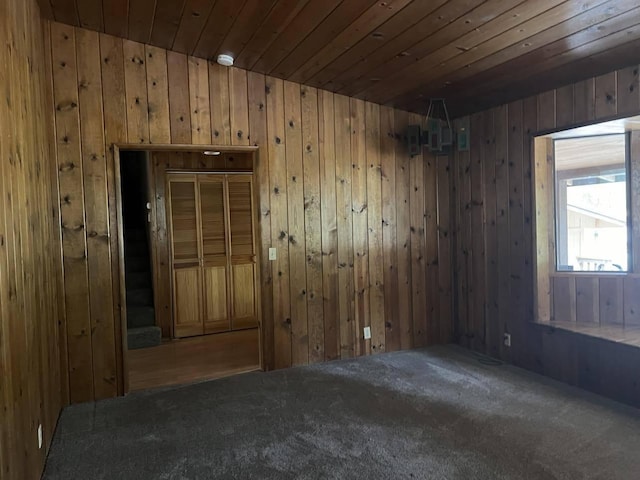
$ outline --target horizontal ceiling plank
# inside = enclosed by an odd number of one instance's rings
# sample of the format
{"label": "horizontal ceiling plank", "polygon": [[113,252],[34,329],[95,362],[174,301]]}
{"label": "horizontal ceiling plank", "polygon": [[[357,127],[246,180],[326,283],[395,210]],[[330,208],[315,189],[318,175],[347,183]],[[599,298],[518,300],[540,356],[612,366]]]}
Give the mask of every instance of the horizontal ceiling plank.
{"label": "horizontal ceiling plank", "polygon": [[57,22],[65,23],[71,25],[78,26],[79,22],[76,5],[76,0],[51,0],[51,4],[53,11],[54,17]]}
{"label": "horizontal ceiling plank", "polygon": [[210,0],[187,0],[184,7],[177,32],[174,40],[172,50],[180,53],[191,54],[195,49],[207,21],[213,8],[214,3]]}
{"label": "horizontal ceiling plank", "polygon": [[640,48],[640,38],[635,38],[629,42],[618,45],[610,50],[606,48],[585,58],[580,58],[564,65],[554,70],[541,72],[525,81],[514,84],[514,88],[495,90],[482,96],[459,98],[450,104],[451,116],[458,117],[511,101],[517,98],[530,96],[565,85],[584,80],[586,74],[590,78],[638,63],[630,60],[637,57],[637,53]]}
{"label": "horizontal ceiling plank", "polygon": [[103,8],[103,0],[96,0],[92,1],[77,1],[77,7],[79,19],[79,26],[88,29],[102,32],[104,31]]}
{"label": "horizontal ceiling plank", "polygon": [[575,12],[585,5],[583,0],[570,0],[482,44],[470,51],[462,53],[443,65],[435,66],[426,62],[418,62],[412,70],[413,77],[408,79],[398,72],[388,79],[394,82],[396,92],[381,92],[380,101],[394,103],[408,92],[430,85],[442,86],[448,82],[452,83],[513,59],[527,51],[537,49],[587,27],[601,22],[633,8],[636,0],[616,0],[614,5],[607,1],[599,0],[591,2],[591,8],[575,15]]}
{"label": "horizontal ceiling plank", "polygon": [[[473,97],[510,88],[514,85],[527,84],[530,78],[539,75],[543,72],[556,71],[568,64],[573,64],[576,59],[589,57],[600,54],[604,51],[611,51],[631,38],[640,38],[640,6],[627,14],[619,16],[597,25],[598,36],[586,35],[584,31],[549,46],[550,52],[562,48],[556,55],[548,58],[542,58],[547,48],[540,52],[533,52],[525,57],[518,58],[496,70],[496,75],[493,81],[482,81],[478,78],[474,85],[472,79],[456,91],[463,92],[465,97]],[[513,73],[506,78],[501,77],[499,72],[507,68]],[[618,65],[625,65],[625,59],[615,59],[614,63]],[[586,76],[593,76],[591,72],[585,74],[581,72],[575,72],[579,75]],[[443,89],[439,94],[446,93]],[[637,14],[634,19],[633,13]]]}
{"label": "horizontal ceiling plank", "polygon": [[291,81],[306,83],[312,77],[338,57],[391,18],[404,8],[411,4],[413,0],[390,0],[386,2],[377,2],[352,23],[349,28],[344,30],[329,41],[294,72],[290,76]]}
{"label": "horizontal ceiling plank", "polygon": [[389,41],[396,38],[400,33],[415,26],[440,6],[445,4],[447,0],[413,0],[408,6],[402,9],[372,32],[366,32],[365,36],[353,46],[329,63],[319,71],[306,79],[307,83],[316,86],[324,86],[329,89],[331,88],[331,80],[360,62],[364,62],[381,47],[383,40]]}
{"label": "horizontal ceiling plank", "polygon": [[378,0],[349,0],[351,1],[341,3],[303,40],[273,69],[268,73],[283,78],[289,78],[308,58],[313,57],[318,50],[318,47],[329,43],[341,33],[347,29],[352,30],[354,22],[366,12],[369,8],[376,7],[379,9],[386,8],[386,3]]}
{"label": "horizontal ceiling plank", "polygon": [[104,32],[111,35],[123,38],[127,38],[128,34],[128,0],[109,0],[107,1],[103,1],[103,10]]}
{"label": "horizontal ceiling plank", "polygon": [[219,48],[225,38],[233,26],[246,1],[247,0],[224,0],[216,2],[193,53],[197,57],[211,59],[218,55]]}
{"label": "horizontal ceiling plank", "polygon": [[262,73],[268,73],[286,57],[301,42],[323,22],[340,3],[342,0],[323,0],[322,2],[312,1],[307,3],[294,19],[271,44],[269,47],[251,67],[251,69]]}
{"label": "horizontal ceiling plank", "polygon": [[141,43],[149,43],[150,39],[154,15],[156,4],[156,0],[129,0],[128,32],[128,39]]}
{"label": "horizontal ceiling plank", "polygon": [[[418,62],[433,57],[432,64],[437,65],[449,55],[454,56],[468,49],[460,38],[470,34],[483,32],[485,40],[519,23],[521,15],[510,12],[512,8],[522,4],[522,0],[491,0],[483,3],[473,10],[461,16],[441,29],[417,43],[409,49],[409,55],[403,56],[395,55],[377,67],[367,71],[364,75],[340,89],[340,93],[351,96],[368,88],[383,87],[385,76],[413,66]],[[540,6],[551,3],[557,4],[558,0],[528,2],[529,6],[534,6],[534,12],[539,13],[547,9]],[[494,21],[506,19],[507,21]]]}
{"label": "horizontal ceiling plank", "polygon": [[237,18],[233,27],[226,36],[219,48],[218,54],[227,54],[236,57],[245,47],[249,42],[258,28],[262,23],[278,0],[248,0]]}
{"label": "horizontal ceiling plank", "polygon": [[262,24],[258,27],[254,34],[236,59],[236,65],[241,68],[250,69],[275,40],[293,20],[304,7],[308,4],[310,0],[279,0],[269,13]]}
{"label": "horizontal ceiling plank", "polygon": [[181,17],[185,6],[185,0],[157,0],[155,15],[153,22],[151,33],[150,43],[161,48],[168,49],[172,47],[180,22]]}
{"label": "horizontal ceiling plank", "polygon": [[364,75],[373,68],[383,65],[395,57],[411,57],[413,47],[428,36],[432,35],[482,4],[485,0],[451,0],[446,2],[439,8],[435,10],[411,27],[394,32],[397,36],[390,39],[385,38],[383,32],[374,32],[373,37],[381,33],[380,42],[376,50],[363,57],[351,62],[352,66],[326,83],[325,87],[335,91],[339,91]]}

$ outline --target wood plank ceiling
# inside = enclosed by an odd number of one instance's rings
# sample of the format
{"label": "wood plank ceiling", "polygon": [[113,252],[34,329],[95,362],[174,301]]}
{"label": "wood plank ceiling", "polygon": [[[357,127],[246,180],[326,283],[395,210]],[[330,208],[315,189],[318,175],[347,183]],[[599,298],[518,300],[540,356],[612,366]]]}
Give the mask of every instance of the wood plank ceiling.
{"label": "wood plank ceiling", "polygon": [[242,0],[39,0],[44,14],[58,21],[213,60],[220,53],[233,54],[239,67],[424,114],[428,98],[445,97],[454,115],[466,113],[608,71],[638,63],[637,51],[640,46],[640,4],[635,0]]}

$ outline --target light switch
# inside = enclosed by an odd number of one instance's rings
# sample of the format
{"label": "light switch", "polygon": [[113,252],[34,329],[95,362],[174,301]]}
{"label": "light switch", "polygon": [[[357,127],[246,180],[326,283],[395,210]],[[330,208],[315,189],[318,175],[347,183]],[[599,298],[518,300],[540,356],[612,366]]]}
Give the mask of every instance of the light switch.
{"label": "light switch", "polygon": [[272,261],[276,260],[277,258],[276,248],[269,248],[269,260]]}

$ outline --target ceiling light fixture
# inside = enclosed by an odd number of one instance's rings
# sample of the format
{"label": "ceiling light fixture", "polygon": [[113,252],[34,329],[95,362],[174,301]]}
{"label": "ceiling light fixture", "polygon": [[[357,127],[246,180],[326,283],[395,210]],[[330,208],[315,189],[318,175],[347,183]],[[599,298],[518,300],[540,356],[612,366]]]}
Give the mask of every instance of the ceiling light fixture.
{"label": "ceiling light fixture", "polygon": [[203,154],[207,156],[218,156],[222,153],[219,151],[204,151]]}
{"label": "ceiling light fixture", "polygon": [[219,54],[217,58],[217,63],[223,66],[231,67],[234,63],[234,59],[233,56],[225,54]]}

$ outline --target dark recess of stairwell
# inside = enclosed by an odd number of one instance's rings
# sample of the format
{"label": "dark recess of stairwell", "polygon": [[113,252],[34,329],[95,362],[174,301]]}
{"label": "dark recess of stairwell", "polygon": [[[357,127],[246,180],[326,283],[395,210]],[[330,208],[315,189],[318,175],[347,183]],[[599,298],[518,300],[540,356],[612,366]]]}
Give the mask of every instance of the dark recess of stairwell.
{"label": "dark recess of stairwell", "polygon": [[152,266],[150,255],[147,202],[148,202],[147,179],[149,172],[147,156],[144,152],[124,151],[121,155],[121,177],[125,262],[126,307],[127,311],[127,341],[129,349],[147,348],[159,345],[161,341],[161,329],[156,325],[153,295]]}

